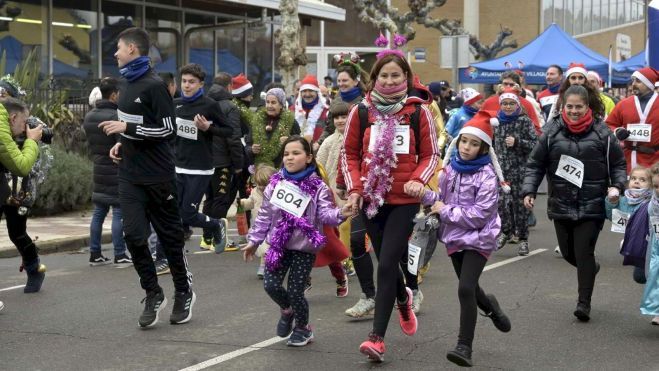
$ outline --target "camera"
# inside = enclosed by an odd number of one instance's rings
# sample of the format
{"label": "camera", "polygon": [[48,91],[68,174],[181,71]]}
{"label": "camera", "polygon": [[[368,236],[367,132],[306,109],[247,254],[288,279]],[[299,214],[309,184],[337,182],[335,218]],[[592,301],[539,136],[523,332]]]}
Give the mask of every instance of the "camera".
{"label": "camera", "polygon": [[32,130],[40,125],[43,125],[41,141],[46,144],[51,144],[54,134],[53,130],[50,128],[38,118],[34,116],[30,116],[26,121],[27,124]]}

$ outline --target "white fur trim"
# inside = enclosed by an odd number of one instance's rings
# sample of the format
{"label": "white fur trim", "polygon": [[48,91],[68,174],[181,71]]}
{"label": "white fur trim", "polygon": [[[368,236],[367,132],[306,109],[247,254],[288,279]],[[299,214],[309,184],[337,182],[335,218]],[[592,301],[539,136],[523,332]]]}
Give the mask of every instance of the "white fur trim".
{"label": "white fur trim", "polygon": [[450,158],[457,145],[457,137],[451,141],[445,153],[443,161],[443,168],[447,167],[450,161]]}
{"label": "white fur trim", "polygon": [[633,72],[632,77],[635,77],[641,81],[641,82],[652,90],[655,86],[655,84],[652,84],[648,78],[644,75],[638,71],[634,71],[636,72]]}
{"label": "white fur trim", "polygon": [[[491,146],[489,152],[490,157],[496,174],[500,182],[501,183],[506,182],[505,181],[498,159],[494,150]],[[506,186],[502,185],[502,188],[505,194],[510,192],[510,187],[506,185]]]}
{"label": "white fur trim", "polygon": [[102,94],[99,87],[97,86],[98,87],[94,87],[89,96],[89,105],[93,107],[95,106],[96,101],[102,99]]}
{"label": "white fur trim", "polygon": [[253,85],[250,83],[248,83],[236,89],[232,89],[231,93],[234,95],[239,94],[245,91],[253,88]]}
{"label": "white fur trim", "polygon": [[517,102],[519,106],[520,102],[519,97],[517,94],[513,93],[502,93],[499,97],[499,102],[501,102],[505,99],[511,99]]}
{"label": "white fur trim", "polygon": [[320,88],[318,86],[311,84],[304,84],[302,85],[301,85],[299,90],[300,92],[304,90],[312,90],[318,92],[320,92]]}
{"label": "white fur trim", "polygon": [[471,134],[477,137],[486,143],[490,146],[492,146],[492,138],[482,130],[473,126],[465,126],[460,130],[459,134]]}
{"label": "white fur trim", "polygon": [[498,127],[500,123],[498,119],[499,118],[494,117],[492,118],[490,118],[490,123],[492,127]]}
{"label": "white fur trim", "polygon": [[321,117],[323,112],[327,108],[324,97],[319,94],[319,101],[309,112],[307,117],[306,111],[302,107],[302,98],[299,94],[295,102],[295,113],[294,111],[295,118],[300,127],[302,135],[307,136],[312,136],[317,124]]}
{"label": "white fur trim", "polygon": [[577,67],[573,67],[569,69],[568,70],[566,73],[566,79],[569,78],[570,75],[574,73],[580,73],[584,75],[585,78],[587,75],[587,71],[585,68],[578,66]]}
{"label": "white fur trim", "polygon": [[659,88],[659,81],[655,82],[654,86],[655,88]]}

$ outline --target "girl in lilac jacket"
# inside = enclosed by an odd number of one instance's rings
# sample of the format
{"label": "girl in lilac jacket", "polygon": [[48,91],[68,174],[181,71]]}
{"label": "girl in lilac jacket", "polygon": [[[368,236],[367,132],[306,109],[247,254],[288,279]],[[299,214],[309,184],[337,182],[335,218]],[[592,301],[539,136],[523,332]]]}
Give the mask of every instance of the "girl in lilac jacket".
{"label": "girl in lilac jacket", "polygon": [[[309,313],[308,304],[304,296],[304,289],[315,260],[315,254],[325,243],[326,239],[323,233],[323,225],[338,225],[352,214],[351,207],[337,208],[334,204],[331,191],[319,175],[309,142],[299,136],[291,136],[283,143],[283,168],[271,177],[270,184],[265,188],[263,202],[256,218],[248,234],[248,244],[243,248],[245,260],[251,260],[257,247],[266,240],[270,246],[265,255],[264,287],[269,296],[280,306],[281,314],[276,330],[277,336],[284,337],[291,335],[287,343],[290,346],[303,346],[313,340],[313,333],[308,323]],[[288,272],[288,287],[284,290],[283,281]],[[293,331],[293,320],[296,326]]]}
{"label": "girl in lilac jacket", "polygon": [[439,183],[439,192],[425,192],[422,198],[423,205],[432,205],[431,211],[438,214],[440,220],[439,237],[446,247],[459,280],[458,294],[461,308],[459,337],[456,348],[447,354],[447,359],[461,366],[472,366],[471,354],[477,316],[477,307],[484,311],[499,331],[508,332],[511,328],[510,322],[493,295],[486,295],[477,282],[490,255],[496,248],[496,240],[501,228],[501,222],[497,212],[499,188],[500,183],[504,192],[509,191],[501,176],[501,170],[495,155],[491,148],[493,132],[491,119],[497,112],[480,111],[461,129],[457,138],[453,140],[449,148]]}

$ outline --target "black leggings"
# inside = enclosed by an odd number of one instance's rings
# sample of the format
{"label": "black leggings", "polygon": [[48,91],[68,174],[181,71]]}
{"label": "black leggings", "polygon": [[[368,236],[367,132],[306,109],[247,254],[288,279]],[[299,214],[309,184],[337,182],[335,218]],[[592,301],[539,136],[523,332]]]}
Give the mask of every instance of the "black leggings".
{"label": "black leggings", "polygon": [[595,246],[600,232],[603,226],[603,220],[595,219],[572,221],[574,220],[554,220],[555,229],[559,246],[563,257],[569,263],[577,268],[579,302],[587,304],[590,304],[592,294],[595,280],[596,270],[596,263],[594,255]]}
{"label": "black leggings", "polygon": [[471,347],[472,346],[477,318],[477,306],[487,313],[491,312],[491,304],[485,293],[478,284],[479,278],[487,261],[485,257],[476,251],[470,250],[464,250],[451,254],[450,256],[455,272],[459,279],[458,294],[461,309],[460,316],[460,326],[458,339],[458,343]]}
{"label": "black leggings", "polygon": [[354,268],[360,284],[362,291],[366,296],[368,298],[375,298],[375,285],[373,277],[374,271],[371,255],[366,250],[366,243],[365,239],[366,231],[361,214],[351,220],[350,239],[350,246]]}
{"label": "black leggings", "polygon": [[22,258],[23,265],[28,266],[32,265],[38,260],[38,252],[37,248],[26,231],[27,215],[22,215],[18,214],[18,208],[14,206],[5,205],[0,207],[0,220],[3,214],[5,215],[6,225],[9,237],[12,242],[16,247]]}
{"label": "black leggings", "polygon": [[407,298],[404,276],[400,269],[401,258],[407,253],[408,241],[414,226],[413,219],[419,208],[419,204],[394,205],[386,204],[380,207],[379,211],[372,219],[368,219],[363,212],[362,215],[367,231],[373,245],[379,263],[377,273],[377,287],[375,313],[372,332],[384,338],[396,297],[399,302],[405,302]]}

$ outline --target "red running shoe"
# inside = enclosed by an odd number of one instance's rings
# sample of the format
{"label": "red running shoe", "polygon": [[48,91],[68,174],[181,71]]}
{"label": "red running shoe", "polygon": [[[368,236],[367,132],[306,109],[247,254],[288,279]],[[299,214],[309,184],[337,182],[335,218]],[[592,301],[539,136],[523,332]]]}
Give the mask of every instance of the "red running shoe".
{"label": "red running shoe", "polygon": [[405,335],[411,336],[415,334],[417,330],[417,319],[412,307],[413,299],[413,293],[411,289],[406,287],[407,296],[408,296],[407,300],[404,304],[397,303],[396,307],[398,311],[399,317],[399,322],[402,330]]}
{"label": "red running shoe", "polygon": [[383,362],[384,359],[385,345],[382,337],[372,332],[369,335],[368,340],[362,343],[359,348],[361,353],[366,355],[369,360],[376,362]]}

